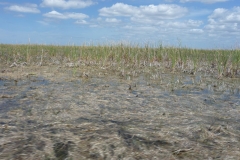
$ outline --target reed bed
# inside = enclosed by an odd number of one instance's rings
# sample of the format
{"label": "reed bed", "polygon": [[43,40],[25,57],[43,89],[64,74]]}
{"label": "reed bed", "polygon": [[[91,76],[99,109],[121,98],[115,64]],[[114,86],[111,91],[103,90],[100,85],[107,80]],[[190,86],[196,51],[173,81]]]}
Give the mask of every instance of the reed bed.
{"label": "reed bed", "polygon": [[78,67],[82,65],[96,65],[102,67],[113,67],[117,69],[133,68],[137,69],[145,66],[149,67],[158,67],[160,66],[173,72],[185,72],[191,74],[196,74],[197,72],[201,72],[219,77],[238,77],[240,70],[240,50],[238,49],[225,50],[215,49],[210,50],[198,49],[194,49],[183,47],[177,47],[158,45],[153,46],[147,45],[143,47],[139,45],[128,45],[120,43],[121,44],[103,45],[87,45],[77,46],[73,45],[69,46],[45,45],[30,44],[26,45],[18,45],[0,44],[0,63],[4,65],[14,66],[19,65],[38,65],[42,66],[51,65],[62,65],[70,67]]}

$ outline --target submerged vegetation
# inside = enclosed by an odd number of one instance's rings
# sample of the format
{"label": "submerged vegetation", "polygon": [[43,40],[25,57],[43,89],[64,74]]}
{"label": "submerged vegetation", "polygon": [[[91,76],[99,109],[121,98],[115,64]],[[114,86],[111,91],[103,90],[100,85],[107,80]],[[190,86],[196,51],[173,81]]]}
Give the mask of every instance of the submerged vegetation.
{"label": "submerged vegetation", "polygon": [[50,45],[12,45],[0,44],[0,159],[58,160],[71,159],[75,160],[82,159],[96,159],[100,160],[119,159],[162,159],[167,160],[220,159],[239,159],[240,137],[240,53],[240,49],[226,50],[205,50],[176,47],[144,45],[146,46],[117,44],[111,45],[56,46]]}
{"label": "submerged vegetation", "polygon": [[146,66],[154,67],[160,66],[170,70],[173,72],[177,72],[181,71],[193,74],[197,72],[205,72],[220,77],[234,77],[239,76],[240,64],[240,49],[224,50],[216,49],[210,50],[175,47],[162,46],[164,45],[154,46],[146,45],[143,47],[136,45],[112,44],[114,45],[99,45],[65,46],[43,45],[37,45],[33,44],[25,45],[14,45],[0,44],[0,63],[3,64],[9,65],[13,64],[38,65],[42,66],[52,64],[59,64],[68,65],[72,67],[78,67],[82,65],[97,65],[103,67],[115,66],[115,70],[120,67],[123,69],[126,68],[140,68]]}

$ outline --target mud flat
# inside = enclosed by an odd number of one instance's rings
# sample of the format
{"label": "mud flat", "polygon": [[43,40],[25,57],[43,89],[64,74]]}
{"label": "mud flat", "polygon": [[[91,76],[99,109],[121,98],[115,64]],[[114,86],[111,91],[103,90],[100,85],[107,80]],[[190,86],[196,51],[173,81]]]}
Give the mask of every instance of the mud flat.
{"label": "mud flat", "polygon": [[151,72],[137,70],[128,74],[115,69],[89,66],[74,68],[63,66],[55,65],[51,66],[35,66],[11,67],[1,66],[0,75],[0,159],[95,159],[163,159],[167,160],[180,159],[234,159],[240,159],[240,78],[225,78],[217,79],[216,77],[202,74],[192,74],[164,72],[158,70]]}

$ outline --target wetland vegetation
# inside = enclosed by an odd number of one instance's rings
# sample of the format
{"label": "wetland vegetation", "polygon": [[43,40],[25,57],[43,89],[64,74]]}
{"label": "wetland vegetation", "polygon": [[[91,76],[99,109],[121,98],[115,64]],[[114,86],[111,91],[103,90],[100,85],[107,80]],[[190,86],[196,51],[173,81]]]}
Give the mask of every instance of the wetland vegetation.
{"label": "wetland vegetation", "polygon": [[1,125],[0,142],[0,159],[120,159],[164,159],[168,160],[179,159],[239,159],[240,155],[240,49],[224,50],[217,49],[213,50],[193,49],[181,47],[170,47],[161,45],[155,46],[147,45],[143,46],[126,44],[67,46],[41,45],[14,45],[0,44],[0,121]]}

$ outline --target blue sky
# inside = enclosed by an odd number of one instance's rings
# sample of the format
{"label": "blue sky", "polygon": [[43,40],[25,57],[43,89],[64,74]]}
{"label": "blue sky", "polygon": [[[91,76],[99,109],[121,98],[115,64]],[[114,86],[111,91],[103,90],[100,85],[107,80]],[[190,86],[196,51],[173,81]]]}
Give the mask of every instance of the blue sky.
{"label": "blue sky", "polygon": [[0,43],[21,44],[31,43],[44,44],[65,45],[72,44],[77,45],[94,43],[97,44],[108,44],[120,42],[125,42],[133,44],[157,44],[170,45],[195,48],[235,48],[240,47],[240,0],[127,0],[118,1],[112,0],[38,0],[33,1],[27,0],[1,0],[0,5]]}

